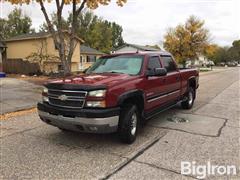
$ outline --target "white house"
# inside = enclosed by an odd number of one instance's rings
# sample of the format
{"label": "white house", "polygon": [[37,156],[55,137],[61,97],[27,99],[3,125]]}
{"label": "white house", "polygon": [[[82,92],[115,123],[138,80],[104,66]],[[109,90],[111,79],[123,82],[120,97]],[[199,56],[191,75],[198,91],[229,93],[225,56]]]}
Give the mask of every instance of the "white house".
{"label": "white house", "polygon": [[200,54],[197,59],[193,60],[189,60],[186,62],[186,66],[196,66],[200,67],[210,65],[214,65],[214,62],[210,60],[205,56],[201,54]]}

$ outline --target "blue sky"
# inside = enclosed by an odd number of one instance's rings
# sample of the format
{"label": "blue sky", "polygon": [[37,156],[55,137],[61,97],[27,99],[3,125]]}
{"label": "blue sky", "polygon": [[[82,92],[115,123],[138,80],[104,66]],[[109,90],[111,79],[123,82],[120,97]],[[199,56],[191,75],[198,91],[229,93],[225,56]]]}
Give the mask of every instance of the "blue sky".
{"label": "blue sky", "polygon": [[[225,46],[231,45],[232,41],[236,39],[240,39],[240,0],[128,0],[127,4],[123,7],[119,7],[113,2],[108,6],[101,6],[93,12],[107,20],[115,21],[123,27],[123,37],[126,42],[144,45],[149,44],[162,44],[164,35],[168,27],[174,27],[180,23],[184,23],[190,15],[194,15],[205,21],[205,27],[209,29],[211,34],[211,41],[220,45]],[[38,4],[32,3],[27,6],[25,5],[21,6],[25,13],[32,17],[33,25],[36,29],[43,23],[44,19]],[[6,17],[9,12],[13,9],[13,6],[5,2],[0,4],[0,13],[1,17]],[[55,10],[55,4],[46,4],[49,14]],[[68,12],[72,10],[70,6],[66,6],[64,10],[64,16],[67,16]]]}

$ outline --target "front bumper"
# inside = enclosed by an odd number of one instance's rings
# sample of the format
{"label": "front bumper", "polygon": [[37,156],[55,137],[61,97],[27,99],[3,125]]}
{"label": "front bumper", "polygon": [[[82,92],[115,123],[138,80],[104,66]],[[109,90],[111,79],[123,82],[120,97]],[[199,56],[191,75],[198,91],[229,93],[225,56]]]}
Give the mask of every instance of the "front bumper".
{"label": "front bumper", "polygon": [[109,133],[116,132],[118,128],[119,116],[119,108],[103,109],[82,109],[76,110],[64,108],[60,108],[46,104],[38,103],[38,112],[41,119],[43,121],[48,124],[61,128],[76,131],[92,133]]}

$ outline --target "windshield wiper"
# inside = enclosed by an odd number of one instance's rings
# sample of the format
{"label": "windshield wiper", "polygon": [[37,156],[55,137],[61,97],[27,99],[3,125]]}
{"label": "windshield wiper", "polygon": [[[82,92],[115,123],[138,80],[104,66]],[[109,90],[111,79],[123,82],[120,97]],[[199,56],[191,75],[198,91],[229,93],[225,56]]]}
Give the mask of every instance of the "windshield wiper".
{"label": "windshield wiper", "polygon": [[113,71],[107,71],[107,73],[114,73],[125,74],[123,72]]}

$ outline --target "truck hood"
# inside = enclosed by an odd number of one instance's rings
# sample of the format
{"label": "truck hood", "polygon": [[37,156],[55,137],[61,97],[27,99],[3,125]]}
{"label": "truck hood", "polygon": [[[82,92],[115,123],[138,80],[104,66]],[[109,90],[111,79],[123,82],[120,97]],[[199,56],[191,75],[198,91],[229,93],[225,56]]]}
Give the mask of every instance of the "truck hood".
{"label": "truck hood", "polygon": [[53,80],[47,83],[56,84],[71,84],[85,86],[105,86],[107,87],[122,83],[123,81],[127,81],[132,79],[133,77],[126,74],[121,74],[107,73],[104,73],[100,74],[96,74],[82,75],[70,77],[59,79]]}

